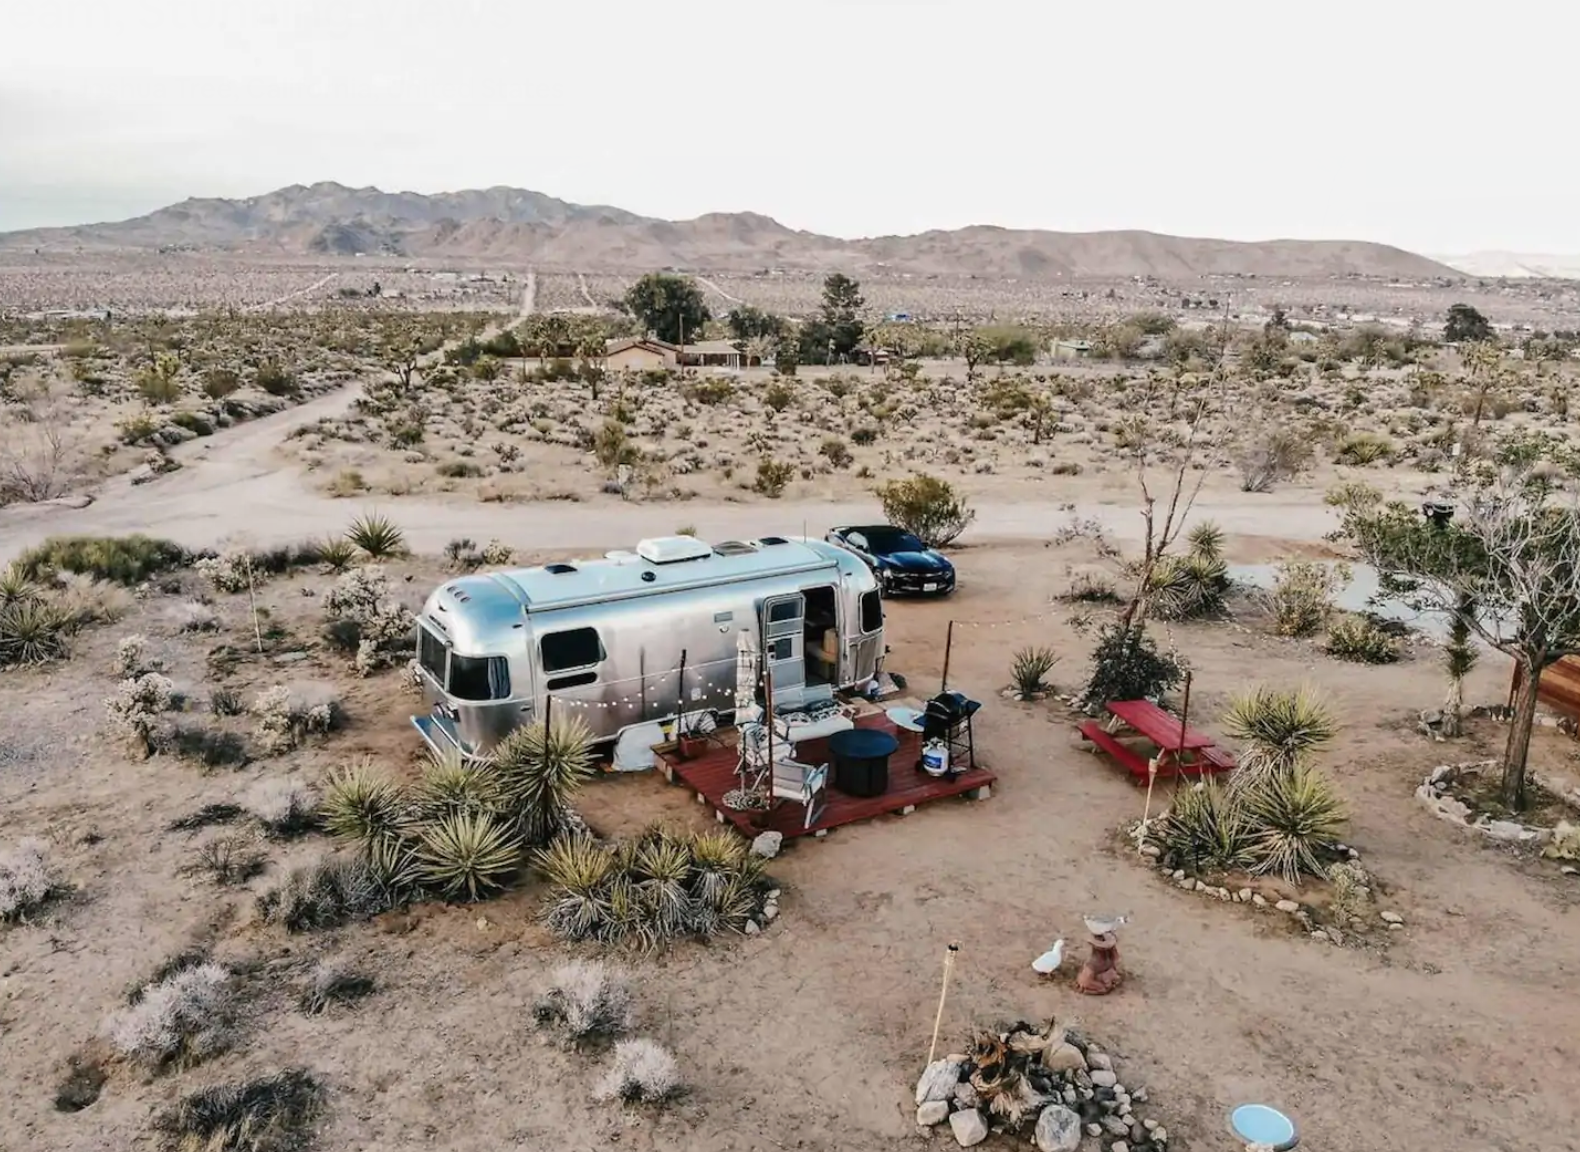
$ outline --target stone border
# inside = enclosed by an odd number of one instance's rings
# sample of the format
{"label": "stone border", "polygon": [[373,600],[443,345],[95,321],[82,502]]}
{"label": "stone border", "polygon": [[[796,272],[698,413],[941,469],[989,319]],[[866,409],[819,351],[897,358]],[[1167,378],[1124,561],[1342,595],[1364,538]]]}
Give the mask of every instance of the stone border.
{"label": "stone border", "polygon": [[[1463,775],[1476,774],[1498,767],[1499,760],[1486,760],[1456,764],[1443,764],[1434,768],[1414,793],[1422,804],[1439,819],[1476,832],[1490,839],[1502,842],[1534,846],[1547,843],[1551,838],[1552,830],[1505,820],[1492,820],[1484,813],[1474,821],[1470,821],[1471,810],[1469,806],[1452,795],[1451,789]],[[1533,773],[1533,782],[1542,783]]]}
{"label": "stone border", "polygon": [[[1246,886],[1234,892],[1228,888],[1212,886],[1180,869],[1169,872],[1165,871],[1160,861],[1161,851],[1155,844],[1142,843],[1137,851],[1149,867],[1184,891],[1196,893],[1208,898],[1286,914],[1296,921],[1313,940],[1343,946],[1348,933],[1335,926],[1316,926],[1309,909],[1296,901],[1288,899],[1271,901]],[[1398,912],[1382,911],[1378,916],[1390,932],[1404,928],[1403,918]],[[1339,845],[1340,850],[1346,853],[1350,862],[1359,865],[1361,856],[1355,848]]]}

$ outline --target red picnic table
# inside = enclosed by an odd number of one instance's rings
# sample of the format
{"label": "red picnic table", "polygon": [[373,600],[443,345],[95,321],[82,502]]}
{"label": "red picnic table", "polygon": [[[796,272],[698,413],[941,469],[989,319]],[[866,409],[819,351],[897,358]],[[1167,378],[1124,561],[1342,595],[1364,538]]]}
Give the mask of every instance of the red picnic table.
{"label": "red picnic table", "polygon": [[[1112,701],[1105,707],[1110,716],[1108,726],[1093,717],[1078,725],[1081,735],[1106,752],[1143,782],[1149,775],[1148,759],[1156,759],[1158,777],[1179,775],[1198,776],[1229,770],[1235,766],[1234,757],[1206,734],[1185,725],[1182,720],[1148,700]],[[1144,755],[1117,738],[1113,731],[1123,725],[1156,747],[1156,755]]]}

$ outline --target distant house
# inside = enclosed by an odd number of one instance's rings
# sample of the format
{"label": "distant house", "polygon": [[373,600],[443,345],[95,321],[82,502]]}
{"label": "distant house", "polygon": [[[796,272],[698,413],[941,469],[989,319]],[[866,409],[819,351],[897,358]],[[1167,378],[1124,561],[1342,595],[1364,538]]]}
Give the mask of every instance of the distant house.
{"label": "distant house", "polygon": [[603,364],[606,370],[635,370],[673,368],[680,363],[680,349],[675,345],[652,338],[624,338],[607,341]]}
{"label": "distant house", "polygon": [[1056,360],[1073,360],[1089,357],[1091,350],[1090,342],[1083,340],[1055,340],[1050,349],[1052,358]]}
{"label": "distant house", "polygon": [[733,342],[726,340],[712,340],[687,345],[679,350],[681,365],[692,367],[720,367],[734,369],[760,366],[762,361],[760,356],[737,348]]}
{"label": "distant house", "polygon": [[861,344],[853,348],[850,357],[852,363],[862,366],[880,366],[887,365],[892,357],[888,348],[874,347],[867,344]]}

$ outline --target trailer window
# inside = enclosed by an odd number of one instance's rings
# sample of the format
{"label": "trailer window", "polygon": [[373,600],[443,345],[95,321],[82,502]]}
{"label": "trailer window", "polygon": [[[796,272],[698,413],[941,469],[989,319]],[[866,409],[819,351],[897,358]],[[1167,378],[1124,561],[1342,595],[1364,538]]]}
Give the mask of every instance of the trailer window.
{"label": "trailer window", "polygon": [[441,687],[445,685],[447,672],[446,664],[447,650],[442,640],[425,626],[418,626],[418,655],[420,664],[434,679]]}
{"label": "trailer window", "polygon": [[507,699],[510,695],[510,681],[507,660],[503,657],[473,657],[451,654],[448,690],[450,695],[463,700],[478,701]]}
{"label": "trailer window", "polygon": [[883,615],[880,592],[876,590],[864,593],[860,598],[861,629],[864,634],[870,634],[878,631],[882,628],[883,620]]}
{"label": "trailer window", "polygon": [[568,670],[588,668],[601,662],[604,658],[604,652],[597,630],[588,626],[544,635],[540,642],[541,659],[545,673],[551,675]]}

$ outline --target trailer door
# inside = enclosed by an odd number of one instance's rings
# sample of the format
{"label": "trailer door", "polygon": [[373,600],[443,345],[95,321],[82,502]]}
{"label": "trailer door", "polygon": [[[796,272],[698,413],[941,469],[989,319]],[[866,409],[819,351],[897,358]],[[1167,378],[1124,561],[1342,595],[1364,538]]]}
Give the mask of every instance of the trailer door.
{"label": "trailer door", "polygon": [[804,700],[806,675],[804,646],[805,598],[801,592],[772,596],[765,600],[762,607],[762,633],[765,664],[772,676],[774,707],[799,707]]}

